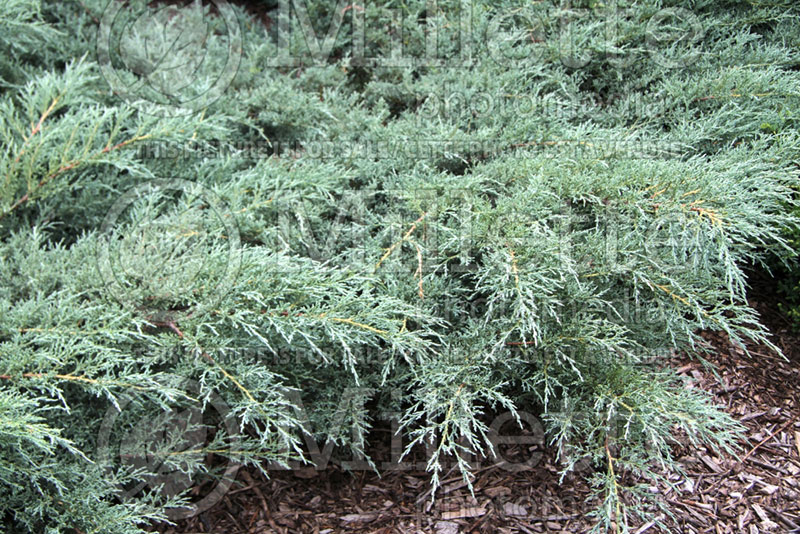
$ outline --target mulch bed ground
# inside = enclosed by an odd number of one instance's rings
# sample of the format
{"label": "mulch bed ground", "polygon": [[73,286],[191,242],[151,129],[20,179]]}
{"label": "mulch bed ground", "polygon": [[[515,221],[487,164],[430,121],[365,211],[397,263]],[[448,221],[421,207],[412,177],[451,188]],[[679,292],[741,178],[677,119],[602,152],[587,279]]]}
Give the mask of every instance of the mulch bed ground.
{"label": "mulch bed ground", "polygon": [[[479,466],[474,481],[474,498],[456,471],[443,473],[444,486],[432,504],[429,495],[429,475],[422,469],[390,470],[379,477],[372,471],[344,472],[334,464],[325,470],[271,471],[268,480],[255,470],[240,470],[237,483],[216,506],[175,526],[161,525],[161,534],[216,533],[408,533],[580,533],[591,529],[589,488],[580,476],[569,476],[560,483],[554,451],[514,445],[503,455],[512,462],[514,455],[540,453],[544,456],[535,468],[514,473],[500,465]],[[800,337],[792,335],[769,303],[757,303],[789,362],[762,346],[749,346],[750,356],[718,334],[703,335],[716,349],[708,360],[717,367],[718,376],[688,356],[673,363],[680,373],[691,379],[689,387],[702,388],[748,428],[742,437],[739,458],[717,456],[700,446],[676,451],[689,477],[676,491],[659,488],[676,519],[663,518],[670,532],[719,534],[800,531]],[[665,531],[650,522],[633,528],[639,534]],[[375,458],[387,458],[389,451],[378,445]]]}

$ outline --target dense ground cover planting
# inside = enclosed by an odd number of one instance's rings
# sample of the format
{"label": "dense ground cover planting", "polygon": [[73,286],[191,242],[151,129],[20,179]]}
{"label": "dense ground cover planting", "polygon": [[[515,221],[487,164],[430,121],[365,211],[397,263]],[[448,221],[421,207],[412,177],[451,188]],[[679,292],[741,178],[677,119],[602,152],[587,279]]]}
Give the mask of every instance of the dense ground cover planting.
{"label": "dense ground cover planting", "polygon": [[223,2],[177,6],[139,2],[7,0],[0,18],[0,355],[0,508],[9,532],[136,532],[156,519],[185,517],[221,499],[241,463],[267,470],[334,456],[354,469],[381,469],[369,459],[368,430],[390,412],[407,451],[424,449],[433,490],[453,462],[470,482],[470,460],[492,461],[497,440],[492,418],[504,413],[523,423],[537,417],[565,472],[580,471],[600,498],[594,519],[597,530],[627,531],[630,520],[652,517],[662,501],[647,488],[678,467],[672,449],[678,434],[725,452],[735,452],[741,426],[665,365],[684,352],[704,361],[701,328],[770,345],[769,335],[746,300],[748,267],[792,258],[797,171],[800,22],[794,2],[421,2],[278,2],[251,9]]}

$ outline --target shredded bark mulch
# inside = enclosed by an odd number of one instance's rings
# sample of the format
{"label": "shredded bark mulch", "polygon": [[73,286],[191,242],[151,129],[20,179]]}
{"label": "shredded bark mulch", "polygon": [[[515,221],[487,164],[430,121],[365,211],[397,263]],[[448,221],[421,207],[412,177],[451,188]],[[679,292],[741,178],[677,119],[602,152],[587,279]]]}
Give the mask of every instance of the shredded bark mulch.
{"label": "shredded bark mulch", "polygon": [[[333,462],[326,470],[271,471],[268,480],[255,470],[240,470],[236,484],[215,507],[173,526],[159,525],[161,534],[218,533],[232,534],[347,533],[576,533],[589,531],[593,521],[586,515],[595,505],[588,486],[580,476],[570,475],[560,482],[554,451],[534,444],[506,446],[504,457],[510,461],[521,461],[535,453],[543,456],[534,468],[515,472],[503,465],[488,464],[475,470],[474,498],[455,468],[442,474],[444,484],[431,503],[429,477],[424,468],[424,457],[414,459],[423,463],[406,470],[389,469],[380,476],[369,470],[346,472]],[[716,366],[716,374],[688,356],[674,363],[677,371],[691,379],[687,387],[700,388],[712,394],[714,401],[746,426],[738,457],[718,456],[702,447],[686,447],[676,451],[689,478],[674,489],[658,488],[676,518],[661,517],[669,532],[721,534],[725,533],[800,532],[800,337],[792,333],[768,303],[757,303],[788,361],[764,346],[747,346],[751,356],[719,334],[703,334],[716,351],[706,359]],[[373,457],[380,459],[390,458],[388,428]],[[637,534],[666,531],[651,521],[633,527]]]}

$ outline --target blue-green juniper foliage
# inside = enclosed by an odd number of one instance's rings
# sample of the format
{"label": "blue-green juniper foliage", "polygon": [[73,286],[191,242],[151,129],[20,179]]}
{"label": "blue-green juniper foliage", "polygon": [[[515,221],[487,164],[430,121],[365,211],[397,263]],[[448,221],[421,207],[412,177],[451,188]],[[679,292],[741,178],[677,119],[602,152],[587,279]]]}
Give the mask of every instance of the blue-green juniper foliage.
{"label": "blue-green juniper foliage", "polygon": [[[369,452],[368,432],[386,412],[397,412],[405,446],[427,450],[432,484],[437,486],[454,464],[469,481],[469,454],[492,462],[491,413],[537,414],[565,473],[574,469],[591,481],[596,530],[626,530],[659,512],[659,499],[647,489],[681,468],[672,457],[677,435],[733,453],[741,426],[670,370],[670,359],[684,350],[703,358],[702,328],[768,343],[768,334],[747,302],[745,268],[775,254],[788,258],[793,184],[797,183],[800,14],[795,1],[683,0],[540,2],[490,1],[274,2],[266,22],[237,6],[167,8],[130,1],[122,9],[146,17],[138,21],[107,21],[108,10],[123,5],[105,0],[3,0],[0,23],[0,532],[132,533],[191,509],[230,465],[285,466],[309,457],[304,434],[337,444],[334,454],[347,460]],[[218,98],[193,104],[232,68],[235,74]],[[223,25],[222,10],[232,10],[239,29]]]}

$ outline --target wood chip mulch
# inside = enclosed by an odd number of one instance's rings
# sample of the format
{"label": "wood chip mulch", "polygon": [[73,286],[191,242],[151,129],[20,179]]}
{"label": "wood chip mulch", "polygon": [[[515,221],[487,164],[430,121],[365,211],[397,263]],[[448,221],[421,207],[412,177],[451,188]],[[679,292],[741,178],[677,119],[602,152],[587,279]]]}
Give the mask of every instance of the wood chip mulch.
{"label": "wood chip mulch", "polygon": [[[587,533],[593,522],[585,516],[592,508],[589,488],[580,476],[569,476],[560,483],[554,451],[544,449],[538,466],[527,471],[513,472],[493,464],[477,469],[474,480],[474,498],[455,469],[443,475],[444,484],[433,504],[429,497],[429,476],[423,469],[385,472],[381,477],[370,471],[344,472],[333,464],[325,470],[271,471],[268,480],[255,470],[240,470],[236,484],[215,507],[176,525],[159,525],[161,534],[217,533],[222,534],[347,533]],[[789,332],[778,319],[765,317],[779,326],[772,329],[788,361],[763,346],[748,346],[750,356],[718,334],[704,334],[704,338],[717,349],[707,359],[717,367],[718,376],[688,356],[673,363],[678,372],[690,378],[689,386],[709,391],[717,403],[746,426],[738,459],[727,456],[720,457],[700,446],[675,450],[689,478],[678,486],[678,491],[659,488],[676,518],[663,518],[669,532],[714,534],[776,532],[800,532],[800,337]],[[651,522],[634,526],[636,534],[666,531]],[[508,450],[505,458],[527,452]],[[387,453],[377,450],[376,459]]]}

